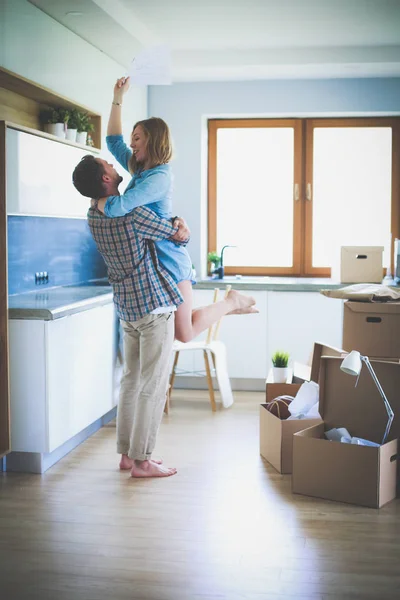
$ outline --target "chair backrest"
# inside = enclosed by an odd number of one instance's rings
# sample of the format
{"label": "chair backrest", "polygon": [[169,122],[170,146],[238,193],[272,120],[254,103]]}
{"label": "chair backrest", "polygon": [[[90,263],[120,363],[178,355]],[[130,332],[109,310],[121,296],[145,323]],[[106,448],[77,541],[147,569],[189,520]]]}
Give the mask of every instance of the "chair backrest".
{"label": "chair backrest", "polygon": [[[221,318],[214,324],[209,327],[207,335],[206,342],[208,344],[212,341],[213,341],[217,340],[219,331],[219,329],[222,318]],[[215,287],[214,292],[213,303],[216,303],[218,299],[219,289]],[[227,285],[225,291],[225,295],[225,299],[231,289],[231,285]]]}

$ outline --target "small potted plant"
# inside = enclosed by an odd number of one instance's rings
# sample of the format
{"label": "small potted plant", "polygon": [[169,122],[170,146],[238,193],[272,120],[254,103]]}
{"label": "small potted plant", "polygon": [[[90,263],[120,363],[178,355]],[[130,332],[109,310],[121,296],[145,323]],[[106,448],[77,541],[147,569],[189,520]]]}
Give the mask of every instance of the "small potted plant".
{"label": "small potted plant", "polygon": [[49,108],[44,110],[40,114],[40,120],[44,127],[44,131],[49,133],[58,137],[65,138],[65,123],[63,119],[65,116],[64,114],[60,114],[60,110],[53,108]]}
{"label": "small potted plant", "polygon": [[90,117],[87,112],[78,112],[77,138],[76,139],[77,143],[84,145],[87,143],[88,134],[94,132],[94,125],[90,121]]}
{"label": "small potted plant", "polygon": [[289,369],[288,365],[289,361],[289,354],[285,352],[281,351],[276,351],[271,357],[273,365],[273,378],[275,383],[285,383],[287,379],[289,373]]}
{"label": "small potted plant", "polygon": [[68,121],[67,122],[66,139],[75,142],[77,141],[77,137],[78,127],[80,123],[80,117],[79,113],[76,109],[72,109],[69,115]]}
{"label": "small potted plant", "polygon": [[63,123],[63,135],[59,135],[59,137],[66,137],[66,134],[68,123],[70,116],[70,111],[66,109],[62,108],[59,108],[58,111],[59,119],[59,123]]}
{"label": "small potted plant", "polygon": [[210,265],[209,271],[211,275],[213,274],[220,265],[220,260],[221,262],[220,256],[214,251],[210,252],[209,252],[207,257],[209,265]]}

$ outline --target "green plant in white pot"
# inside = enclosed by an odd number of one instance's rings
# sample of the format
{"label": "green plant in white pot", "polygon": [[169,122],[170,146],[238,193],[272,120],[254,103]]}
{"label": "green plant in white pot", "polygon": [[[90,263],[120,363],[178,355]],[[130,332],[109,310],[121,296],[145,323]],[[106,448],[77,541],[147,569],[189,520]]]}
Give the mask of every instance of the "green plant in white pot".
{"label": "green plant in white pot", "polygon": [[271,358],[273,365],[273,379],[275,383],[285,383],[289,374],[289,354],[285,352],[281,351],[276,351]]}
{"label": "green plant in white pot", "polygon": [[83,144],[83,145],[87,144],[88,134],[94,132],[94,126],[91,122],[90,117],[87,112],[78,112],[78,118],[77,139],[77,143]]}
{"label": "green plant in white pot", "polygon": [[75,109],[72,109],[69,116],[66,133],[66,139],[75,142],[77,141],[78,126],[80,122],[79,112]]}
{"label": "green plant in white pot", "polygon": [[40,120],[44,127],[44,131],[49,133],[58,137],[65,138],[65,123],[63,120],[64,115],[60,115],[60,110],[53,108],[48,108],[40,112]]}
{"label": "green plant in white pot", "polygon": [[209,266],[209,271],[211,275],[213,274],[220,265],[221,257],[214,251],[208,253],[207,258]]}

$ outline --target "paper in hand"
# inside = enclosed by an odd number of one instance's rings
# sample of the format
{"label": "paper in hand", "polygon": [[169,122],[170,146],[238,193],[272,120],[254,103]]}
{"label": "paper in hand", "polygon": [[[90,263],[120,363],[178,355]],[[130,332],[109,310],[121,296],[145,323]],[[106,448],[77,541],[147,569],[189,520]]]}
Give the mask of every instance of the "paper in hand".
{"label": "paper in hand", "polygon": [[171,85],[172,81],[171,72],[171,53],[169,47],[165,45],[156,45],[144,49],[133,59],[127,75],[131,77],[130,81],[132,85]]}

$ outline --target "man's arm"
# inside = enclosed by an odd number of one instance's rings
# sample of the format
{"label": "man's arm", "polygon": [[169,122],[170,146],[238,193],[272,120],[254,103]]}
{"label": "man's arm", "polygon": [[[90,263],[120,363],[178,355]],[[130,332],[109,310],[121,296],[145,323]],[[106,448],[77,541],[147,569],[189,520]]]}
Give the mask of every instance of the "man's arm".
{"label": "man's arm", "polygon": [[[143,238],[155,241],[160,241],[166,239],[171,239],[178,233],[179,227],[174,227],[172,220],[161,218],[152,210],[146,207],[139,207],[131,214],[134,221],[135,227],[138,232]],[[181,242],[177,239],[173,239],[178,243],[186,244],[188,240]]]}
{"label": "man's arm", "polygon": [[162,200],[168,192],[170,184],[170,176],[168,172],[156,171],[138,184],[128,190],[123,194],[119,196],[109,196],[105,198],[101,198],[98,203],[98,209],[108,217],[119,217],[124,216],[129,213],[134,209],[138,207]]}

